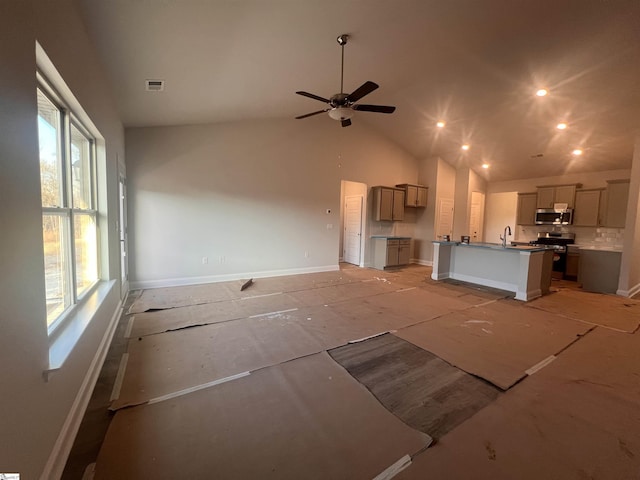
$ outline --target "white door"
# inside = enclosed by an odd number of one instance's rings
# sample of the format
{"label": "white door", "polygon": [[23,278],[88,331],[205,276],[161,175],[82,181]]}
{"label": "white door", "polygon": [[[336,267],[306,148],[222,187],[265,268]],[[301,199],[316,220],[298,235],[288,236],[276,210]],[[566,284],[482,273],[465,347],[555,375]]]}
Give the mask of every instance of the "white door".
{"label": "white door", "polygon": [[344,242],[343,261],[351,264],[360,265],[361,253],[362,216],[362,209],[363,197],[358,195],[356,196],[345,196],[344,223]]}
{"label": "white door", "polygon": [[484,193],[472,191],[471,196],[471,204],[469,226],[469,233],[472,242],[481,242],[483,237],[483,228],[484,206]]}
{"label": "white door", "polygon": [[119,178],[119,230],[120,252],[121,260],[120,264],[121,274],[121,298],[124,298],[128,290],[128,257],[127,252],[128,248],[127,217],[127,209],[126,182],[124,176],[120,175]]}
{"label": "white door", "polygon": [[453,199],[445,198],[438,198],[438,207],[435,234],[437,240],[441,240],[444,235],[452,235],[453,228],[454,208],[454,203]]}

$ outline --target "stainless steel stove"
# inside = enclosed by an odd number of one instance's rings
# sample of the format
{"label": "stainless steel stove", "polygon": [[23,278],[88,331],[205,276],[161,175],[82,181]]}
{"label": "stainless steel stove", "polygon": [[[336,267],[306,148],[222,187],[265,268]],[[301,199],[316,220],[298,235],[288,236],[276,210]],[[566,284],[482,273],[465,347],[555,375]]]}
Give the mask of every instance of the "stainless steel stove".
{"label": "stainless steel stove", "polygon": [[571,233],[553,232],[539,232],[537,240],[531,241],[530,245],[539,245],[554,246],[553,266],[553,278],[564,278],[564,273],[566,268],[567,250],[567,245],[573,244],[575,241],[575,234]]}

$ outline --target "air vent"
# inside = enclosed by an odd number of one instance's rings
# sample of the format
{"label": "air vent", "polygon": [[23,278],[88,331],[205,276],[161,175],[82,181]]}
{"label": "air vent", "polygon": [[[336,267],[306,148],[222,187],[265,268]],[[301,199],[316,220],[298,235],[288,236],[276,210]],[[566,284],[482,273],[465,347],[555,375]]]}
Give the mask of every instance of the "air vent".
{"label": "air vent", "polygon": [[147,79],[146,81],[145,79],[146,90],[149,91],[163,91],[164,89],[164,80],[151,79]]}

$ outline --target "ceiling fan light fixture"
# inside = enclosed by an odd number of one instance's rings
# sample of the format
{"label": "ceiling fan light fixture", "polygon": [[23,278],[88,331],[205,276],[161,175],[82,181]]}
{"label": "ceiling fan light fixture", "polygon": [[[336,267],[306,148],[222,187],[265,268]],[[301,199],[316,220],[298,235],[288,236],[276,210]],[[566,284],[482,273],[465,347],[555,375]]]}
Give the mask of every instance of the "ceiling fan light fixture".
{"label": "ceiling fan light fixture", "polygon": [[349,107],[335,107],[328,111],[328,114],[332,119],[340,121],[346,120],[352,118],[355,112]]}

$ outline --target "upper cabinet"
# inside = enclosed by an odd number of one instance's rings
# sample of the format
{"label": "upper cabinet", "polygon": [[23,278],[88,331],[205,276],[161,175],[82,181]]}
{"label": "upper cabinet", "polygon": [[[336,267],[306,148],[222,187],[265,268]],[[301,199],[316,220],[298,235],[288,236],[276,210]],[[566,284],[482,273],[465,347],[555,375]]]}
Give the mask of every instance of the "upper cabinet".
{"label": "upper cabinet", "polygon": [[603,189],[587,189],[583,190],[576,190],[575,197],[575,205],[573,219],[573,226],[591,226],[596,227],[601,225],[602,221],[600,217],[601,211],[601,198],[603,194]]}
{"label": "upper cabinet", "polygon": [[427,207],[427,196],[428,188],[420,185],[406,184],[395,185],[405,191],[405,207]]}
{"label": "upper cabinet", "polygon": [[608,180],[606,190],[602,219],[602,226],[614,228],[624,228],[626,220],[627,203],[629,194],[629,190],[630,180]]}
{"label": "upper cabinet", "polygon": [[566,203],[568,208],[574,208],[575,204],[576,184],[570,185],[546,186],[537,188],[537,208],[554,208],[554,203]]}
{"label": "upper cabinet", "polygon": [[535,225],[535,218],[537,198],[537,193],[518,193],[517,214],[516,223],[519,225]]}
{"label": "upper cabinet", "polygon": [[374,201],[373,212],[374,220],[379,221],[402,221],[404,218],[405,194],[405,190],[397,188],[377,186],[372,188]]}

